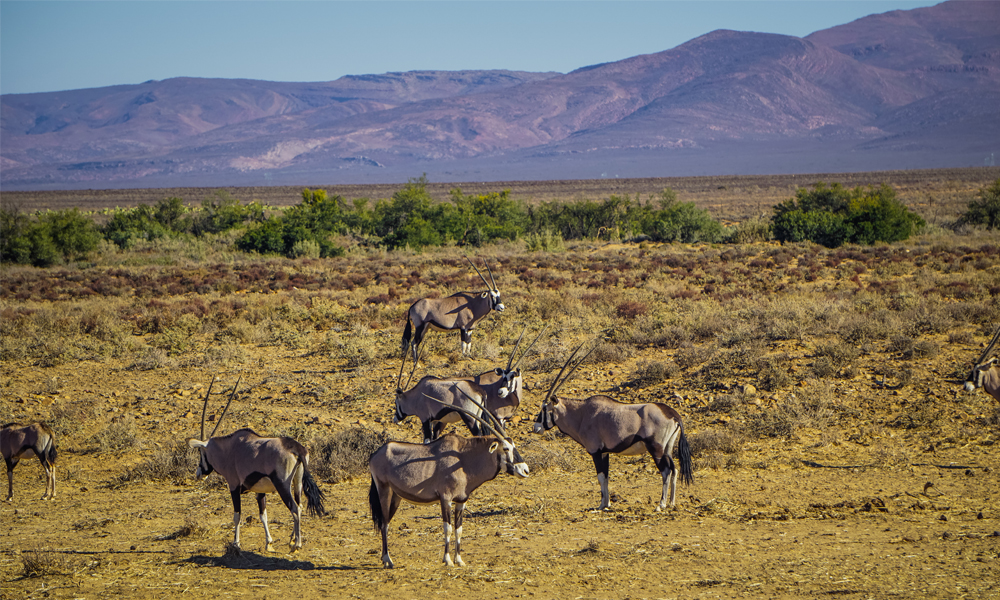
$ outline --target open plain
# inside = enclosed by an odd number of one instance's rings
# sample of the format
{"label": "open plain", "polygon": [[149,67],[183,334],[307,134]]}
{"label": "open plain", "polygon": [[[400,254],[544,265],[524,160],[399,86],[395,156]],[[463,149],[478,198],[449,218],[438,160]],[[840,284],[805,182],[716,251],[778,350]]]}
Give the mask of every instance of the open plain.
{"label": "open plain", "polygon": [[[471,496],[463,528],[463,567],[443,567],[440,508],[404,504],[391,523],[389,544],[397,568],[384,570],[367,505],[367,455],[385,439],[419,441],[419,422],[392,423],[403,314],[415,299],[483,287],[458,248],[394,253],[356,247],[334,259],[256,258],[230,251],[224,240],[193,248],[169,245],[46,269],[4,266],[0,298],[0,421],[46,421],[58,436],[57,498],[39,502],[46,482],[36,459],[23,460],[14,472],[14,501],[0,504],[0,598],[323,598],[983,598],[1000,597],[1000,404],[982,391],[964,393],[961,383],[1000,322],[1000,239],[994,231],[954,233],[934,226],[926,235],[893,245],[829,249],[811,244],[681,245],[592,241],[567,243],[563,252],[530,252],[519,242],[475,249],[493,268],[507,311],[489,316],[473,334],[473,356],[462,358],[455,333],[431,332],[417,376],[479,373],[504,363],[524,325],[529,340],[547,323],[550,331],[523,360],[525,393],[510,432],[532,470],[527,480],[501,474]],[[576,344],[587,341],[598,348],[560,393],[575,398],[603,392],[624,402],[665,402],[680,411],[694,455],[694,485],[680,487],[676,509],[654,512],[661,484],[649,456],[610,457],[611,510],[596,513],[600,492],[590,456],[556,429],[541,436],[530,431],[546,388]],[[219,433],[250,426],[263,435],[292,435],[311,449],[310,466],[326,496],[326,517],[303,517],[304,548],[289,554],[290,515],[274,496],[268,510],[278,552],[266,553],[252,496],[244,496],[242,551],[232,549],[232,508],[228,491],[217,476],[194,482],[195,455],[183,442],[197,436],[205,390],[218,375],[208,412],[219,411],[227,398],[218,391],[243,382]],[[925,181],[924,217],[939,224],[995,172],[978,179]]]}

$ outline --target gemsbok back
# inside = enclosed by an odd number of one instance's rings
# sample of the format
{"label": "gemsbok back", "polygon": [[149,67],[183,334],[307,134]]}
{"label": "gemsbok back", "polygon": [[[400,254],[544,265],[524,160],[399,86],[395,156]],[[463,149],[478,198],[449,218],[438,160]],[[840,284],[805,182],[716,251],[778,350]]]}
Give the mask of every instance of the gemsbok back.
{"label": "gemsbok back", "polygon": [[265,551],[273,552],[273,539],[269,530],[266,508],[266,493],[277,493],[292,515],[294,523],[290,544],[292,553],[302,547],[301,524],[302,508],[301,497],[304,491],[310,514],[317,516],[325,514],[323,503],[324,497],[308,470],[309,451],[301,444],[290,437],[264,438],[249,429],[241,429],[227,436],[213,437],[236,393],[236,385],[209,438],[205,438],[205,413],[212,388],[210,384],[204,403],[201,424],[201,439],[188,439],[189,446],[200,451],[200,459],[195,478],[200,480],[215,470],[228,482],[234,509],[234,545],[240,547],[241,509],[241,494],[255,491],[261,520],[266,536]]}
{"label": "gemsbok back", "polygon": [[432,376],[425,376],[412,388],[406,391],[401,387],[402,365],[397,382],[394,423],[398,423],[413,415],[421,420],[424,443],[428,443],[439,438],[446,424],[462,420],[473,435],[485,435],[484,431],[474,417],[466,415],[482,416],[479,406],[484,406],[487,412],[500,422],[503,428],[519,407],[524,382],[519,367],[521,361],[545,332],[545,327],[515,362],[514,358],[517,353],[524,331],[511,351],[507,366],[482,373],[476,376],[443,378]]}
{"label": "gemsbok back", "polygon": [[972,392],[981,387],[996,400],[1000,402],[1000,367],[996,356],[990,356],[1000,338],[1000,326],[998,328],[992,339],[976,361],[964,384],[964,389],[968,392]]}
{"label": "gemsbok back", "polygon": [[[462,521],[466,502],[476,489],[502,472],[522,478],[528,477],[529,469],[511,439],[484,419],[470,414],[492,435],[468,438],[449,434],[429,444],[389,442],[378,449],[370,458],[371,485],[369,492],[369,502],[374,527],[382,536],[382,564],[388,568],[395,566],[388,552],[388,526],[403,499],[416,504],[440,503],[444,529],[444,563],[448,566],[465,566],[461,554]],[[449,549],[453,514],[455,537],[455,557],[453,562]]]}
{"label": "gemsbok back", "polygon": [[33,456],[37,456],[46,474],[46,489],[41,499],[46,500],[55,498],[55,463],[57,456],[54,434],[50,428],[42,423],[35,423],[25,426],[14,423],[10,423],[3,426],[0,430],[0,450],[6,464],[8,483],[8,491],[7,502],[13,502],[13,470],[21,458],[29,458]]}
{"label": "gemsbok back", "polygon": [[651,455],[662,478],[662,495],[656,510],[660,511],[667,505],[668,489],[670,506],[675,506],[678,473],[672,457],[674,445],[677,444],[681,475],[685,483],[693,482],[690,448],[684,433],[680,415],[672,408],[662,403],[624,404],[604,395],[594,395],[582,401],[554,396],[560,387],[589,355],[585,355],[560,382],[560,378],[580,349],[582,344],[572,354],[549,388],[534,424],[534,433],[542,433],[554,426],[583,446],[593,459],[601,489],[601,502],[598,510],[607,509],[611,503],[608,486],[609,454],[638,455],[647,452]]}
{"label": "gemsbok back", "polygon": [[406,323],[402,339],[402,351],[404,355],[411,348],[414,362],[418,361],[418,348],[422,342],[428,327],[445,331],[460,330],[462,355],[467,355],[471,350],[471,333],[475,326],[492,311],[502,312],[506,309],[500,300],[500,294],[488,264],[484,262],[493,282],[492,287],[473,262],[469,261],[488,288],[485,292],[459,292],[444,298],[423,298],[415,302],[408,310]]}

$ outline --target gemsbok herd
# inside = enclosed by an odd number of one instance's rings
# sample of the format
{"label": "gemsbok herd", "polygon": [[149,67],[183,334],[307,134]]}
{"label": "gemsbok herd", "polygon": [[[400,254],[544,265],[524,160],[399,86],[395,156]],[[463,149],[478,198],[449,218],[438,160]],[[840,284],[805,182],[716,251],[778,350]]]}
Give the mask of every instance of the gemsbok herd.
{"label": "gemsbok herd", "polygon": [[[422,425],[422,442],[390,441],[370,456],[369,507],[374,528],[381,536],[383,566],[394,567],[388,548],[388,527],[402,500],[417,504],[440,503],[444,531],[444,564],[461,566],[462,522],[465,506],[474,490],[503,473],[527,479],[530,470],[507,431],[507,424],[521,405],[523,385],[521,362],[544,334],[546,326],[515,361],[526,327],[518,339],[505,365],[472,377],[425,377],[406,390],[420,361],[420,348],[428,327],[445,331],[460,330],[462,356],[471,353],[471,330],[492,311],[505,311],[491,268],[484,261],[490,280],[469,260],[488,290],[481,292],[460,292],[448,297],[419,299],[408,309],[402,341],[402,359],[395,393],[394,423],[415,415]],[[534,420],[533,433],[542,433],[555,427],[582,446],[593,459],[601,494],[598,510],[609,509],[609,454],[650,454],[662,479],[662,493],[656,511],[676,504],[678,478],[689,485],[693,480],[691,451],[679,412],[663,403],[627,404],[599,394],[582,400],[555,395],[594,349],[577,359],[586,342],[576,347],[551,383]],[[214,471],[227,481],[233,505],[234,542],[239,548],[241,523],[241,496],[247,492],[255,493],[267,551],[274,551],[266,510],[266,494],[275,492],[294,517],[290,551],[302,548],[301,526],[303,502],[312,516],[324,515],[324,495],[309,471],[309,450],[290,437],[265,438],[248,429],[214,437],[240,385],[238,380],[211,434],[205,436],[205,415],[215,379],[203,403],[200,437],[187,440],[190,447],[200,451],[195,477],[200,480]],[[41,422],[24,426],[12,422],[0,428],[0,446],[8,473],[8,502],[13,502],[13,470],[21,458],[38,457],[46,474],[44,501],[55,497],[56,446],[53,431]],[[1000,402],[1000,367],[993,351],[1000,339],[999,327],[963,384],[967,393],[982,388]],[[442,433],[447,423],[464,422],[473,437]],[[414,362],[405,386],[400,384],[408,354]],[[676,446],[679,465],[675,465],[673,454]],[[454,560],[450,547],[454,532]]]}

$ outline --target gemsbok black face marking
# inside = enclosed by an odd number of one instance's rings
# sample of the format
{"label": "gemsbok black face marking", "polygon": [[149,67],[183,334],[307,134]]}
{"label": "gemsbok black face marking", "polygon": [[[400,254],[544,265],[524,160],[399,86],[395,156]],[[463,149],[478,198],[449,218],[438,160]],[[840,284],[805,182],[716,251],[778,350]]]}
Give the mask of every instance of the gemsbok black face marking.
{"label": "gemsbok black face marking", "polygon": [[309,451],[297,441],[289,437],[265,438],[248,429],[241,429],[227,436],[213,437],[236,393],[239,382],[234,387],[227,404],[208,439],[204,436],[205,412],[214,380],[205,397],[201,425],[201,439],[188,439],[189,446],[198,449],[200,454],[196,477],[200,480],[215,470],[227,481],[234,509],[234,544],[239,548],[241,520],[241,494],[255,491],[261,521],[266,537],[265,551],[273,552],[273,539],[269,530],[266,508],[266,493],[277,493],[292,515],[294,522],[290,545],[293,552],[302,547],[301,527],[302,495],[306,497],[310,514],[317,516],[325,514],[323,503],[325,497],[308,471]]}
{"label": "gemsbok black face marking", "polygon": [[56,480],[55,465],[57,454],[54,435],[51,429],[43,423],[39,422],[24,426],[14,423],[5,424],[0,431],[0,451],[6,464],[8,483],[8,491],[7,502],[13,502],[13,470],[21,458],[29,458],[33,456],[37,456],[46,474],[46,489],[41,499],[48,500],[55,498],[55,484]]}
{"label": "gemsbok black face marking", "polygon": [[990,357],[1000,337],[1000,326],[998,328],[992,339],[976,361],[964,384],[964,389],[968,392],[972,392],[981,387],[996,400],[1000,402],[1000,367],[996,356]]}
{"label": "gemsbok black face marking", "polygon": [[500,300],[500,294],[488,264],[484,261],[492,282],[492,287],[473,262],[469,261],[488,288],[485,292],[459,292],[445,298],[424,298],[416,301],[409,309],[402,339],[402,351],[404,355],[411,348],[414,362],[418,361],[418,349],[423,340],[428,328],[447,331],[460,330],[462,354],[467,355],[471,350],[471,333],[475,326],[492,311],[502,312],[506,309]]}
{"label": "gemsbok black face marking", "polygon": [[[495,427],[488,420],[471,414],[467,417],[476,420],[491,435],[468,438],[450,434],[428,444],[389,442],[378,449],[370,458],[371,485],[369,491],[369,504],[374,527],[382,535],[382,564],[389,569],[395,566],[388,552],[388,526],[403,499],[419,505],[439,501],[444,525],[444,563],[448,566],[465,566],[461,556],[462,519],[465,505],[472,493],[484,483],[493,479],[501,472],[523,478],[529,476],[529,468],[502,427]],[[452,528],[452,512],[454,508],[455,557],[452,561],[449,547]]]}
{"label": "gemsbok black face marking", "polygon": [[661,499],[655,510],[663,510],[669,497],[670,506],[675,506],[678,473],[672,457],[674,445],[677,444],[681,475],[685,483],[693,482],[690,448],[685,436],[680,415],[672,408],[662,403],[624,404],[603,395],[596,395],[584,400],[561,398],[553,395],[589,355],[585,355],[560,382],[560,378],[582,346],[577,348],[557,375],[543,401],[541,409],[535,420],[534,432],[538,433],[556,427],[580,444],[592,456],[601,490],[601,502],[598,510],[608,509],[610,502],[608,484],[609,454],[635,455],[647,452],[651,455],[662,478]]}
{"label": "gemsbok black face marking", "polygon": [[[395,404],[394,422],[398,423],[414,415],[421,420],[424,444],[438,439],[447,423],[463,421],[473,435],[484,435],[475,418],[466,415],[484,416],[477,405],[483,405],[490,415],[504,424],[513,416],[519,407],[523,388],[523,380],[519,364],[545,332],[546,326],[515,362],[514,358],[524,334],[523,330],[511,353],[506,367],[488,371],[472,377],[441,378],[433,376],[425,376],[412,388],[404,392],[401,385],[402,365],[398,377]],[[465,413],[458,411],[457,407],[463,409]],[[473,405],[472,398],[478,403]]]}

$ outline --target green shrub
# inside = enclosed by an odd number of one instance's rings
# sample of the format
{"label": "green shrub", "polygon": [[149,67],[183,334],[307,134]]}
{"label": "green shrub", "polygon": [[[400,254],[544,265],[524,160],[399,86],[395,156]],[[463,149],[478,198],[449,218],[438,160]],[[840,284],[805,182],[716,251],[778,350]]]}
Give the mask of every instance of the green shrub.
{"label": "green shrub", "polygon": [[15,209],[5,207],[0,210],[0,261],[44,267],[54,264],[61,258],[67,260],[77,259],[96,249],[101,238],[100,234],[92,220],[81,213],[76,208],[35,214],[34,218]]}
{"label": "green shrub", "polygon": [[927,224],[920,216],[906,208],[896,197],[895,191],[887,185],[847,190],[837,183],[830,187],[820,181],[812,190],[798,189],[796,197],[776,206],[771,226],[775,239],[784,242],[796,242],[811,241],[829,247],[836,247],[846,243],[871,245],[877,242],[892,242],[904,240],[919,232]]}
{"label": "green shrub", "polygon": [[957,225],[969,225],[982,226],[990,230],[1000,228],[1000,177],[990,185],[982,188],[976,194],[976,198],[970,201],[967,206],[967,210],[958,219]]}

